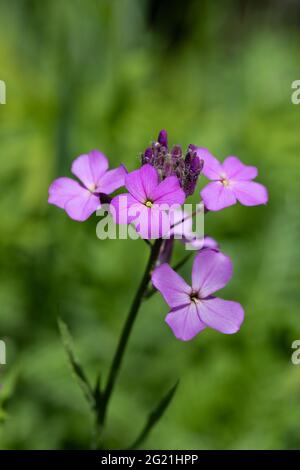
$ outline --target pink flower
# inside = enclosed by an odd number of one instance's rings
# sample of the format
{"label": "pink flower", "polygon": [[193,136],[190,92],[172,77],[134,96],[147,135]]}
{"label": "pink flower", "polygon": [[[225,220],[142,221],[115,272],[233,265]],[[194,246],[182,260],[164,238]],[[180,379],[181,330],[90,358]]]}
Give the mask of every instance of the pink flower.
{"label": "pink flower", "polygon": [[208,249],[204,249],[197,254],[194,261],[192,272],[192,286],[190,287],[179,274],[178,274],[167,264],[163,264],[155,269],[152,275],[152,282],[156,289],[158,289],[171,309],[165,320],[170,327],[177,338],[187,342],[207,327],[212,328],[226,334],[232,334],[238,331],[244,319],[244,312],[242,307],[239,303],[225,300],[212,296],[212,294],[225,286],[232,276],[232,264],[229,258],[220,252]]}
{"label": "pink flower", "polygon": [[175,205],[183,204],[185,200],[185,195],[176,176],[169,176],[160,182],[157,170],[149,164],[145,164],[141,168],[126,175],[125,180],[125,186],[130,193],[117,195],[111,202],[112,214],[116,223],[134,223],[137,231],[143,239],[152,239],[159,238],[166,234],[170,228],[170,218],[167,211]]}
{"label": "pink flower", "polygon": [[80,180],[82,184],[68,177],[62,177],[57,179],[50,185],[48,202],[57,206],[65,210],[69,217],[78,221],[84,221],[94,212],[101,207],[100,198],[100,194],[109,194],[124,185],[126,170],[122,165],[115,169],[107,171],[108,167],[108,160],[99,150],[94,150],[87,154],[82,155],[75,159],[71,168],[72,173]]}
{"label": "pink flower", "polygon": [[248,206],[253,206],[267,203],[268,199],[268,194],[266,188],[262,185],[252,181],[257,176],[258,172],[256,167],[244,165],[239,159],[233,156],[227,157],[222,165],[206,148],[197,148],[197,156],[204,161],[202,173],[212,181],[201,192],[201,196],[207,209],[213,211],[217,211],[229,206],[233,205],[238,201],[242,204]]}

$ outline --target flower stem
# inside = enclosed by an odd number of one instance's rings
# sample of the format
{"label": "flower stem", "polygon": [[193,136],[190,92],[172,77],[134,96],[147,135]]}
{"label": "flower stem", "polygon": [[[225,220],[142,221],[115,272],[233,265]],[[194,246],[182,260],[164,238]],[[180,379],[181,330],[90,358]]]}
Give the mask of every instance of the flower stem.
{"label": "flower stem", "polygon": [[109,402],[114,389],[115,383],[118,376],[124,355],[128,341],[144,295],[149,283],[151,276],[151,272],[157,260],[162,242],[162,240],[158,239],[152,244],[150,255],[144,274],[134,298],[126,320],[118,344],[110,369],[107,382],[104,390],[102,394],[101,406],[98,412],[98,422],[103,429],[105,422]]}

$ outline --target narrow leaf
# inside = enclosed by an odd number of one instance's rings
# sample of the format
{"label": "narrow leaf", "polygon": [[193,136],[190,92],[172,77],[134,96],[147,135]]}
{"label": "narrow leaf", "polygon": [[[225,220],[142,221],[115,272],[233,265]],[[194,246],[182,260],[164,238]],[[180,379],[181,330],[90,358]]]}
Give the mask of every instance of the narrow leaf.
{"label": "narrow leaf", "polygon": [[96,408],[95,407],[95,400],[93,390],[87,377],[80,363],[75,354],[73,341],[68,327],[64,321],[60,318],[58,318],[58,325],[63,344],[72,370],[82,390],[85,397],[92,409]]}
{"label": "narrow leaf", "polygon": [[145,425],[137,439],[134,442],[128,449],[134,449],[138,448],[147,437],[153,428],[163,415],[168,407],[176,391],[179,384],[179,379],[175,384],[167,393],[161,400],[155,408],[149,415]]}
{"label": "narrow leaf", "polygon": [[3,380],[2,374],[2,370],[0,366],[0,424],[2,424],[9,416],[6,411],[6,407],[8,402],[14,394],[19,375],[19,364],[14,364],[14,366],[9,370],[5,372],[5,376]]}
{"label": "narrow leaf", "polygon": [[98,410],[100,408],[102,399],[101,382],[101,377],[100,372],[97,377],[94,389],[94,393],[93,393],[95,400],[95,402]]}

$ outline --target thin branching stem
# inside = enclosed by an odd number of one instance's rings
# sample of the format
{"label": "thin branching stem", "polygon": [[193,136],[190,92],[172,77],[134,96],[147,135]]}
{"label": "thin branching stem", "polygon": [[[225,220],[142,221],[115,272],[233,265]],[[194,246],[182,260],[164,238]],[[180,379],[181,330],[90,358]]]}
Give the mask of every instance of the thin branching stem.
{"label": "thin branching stem", "polygon": [[115,354],[109,371],[108,378],[104,391],[102,392],[102,396],[100,409],[98,409],[98,415],[97,420],[103,431],[106,418],[108,407],[120,369],[131,332],[141,304],[144,294],[148,287],[151,276],[151,273],[159,255],[162,242],[162,240],[158,239],[153,243],[147,265],[142,279],[136,293],[123,328]]}

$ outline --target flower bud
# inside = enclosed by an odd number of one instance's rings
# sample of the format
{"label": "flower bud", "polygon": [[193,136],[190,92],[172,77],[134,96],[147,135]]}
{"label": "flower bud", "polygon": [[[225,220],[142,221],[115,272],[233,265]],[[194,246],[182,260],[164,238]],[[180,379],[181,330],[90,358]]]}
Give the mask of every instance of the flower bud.
{"label": "flower bud", "polygon": [[168,146],[168,142],[167,133],[165,129],[161,130],[158,136],[158,141],[160,145],[167,148]]}

